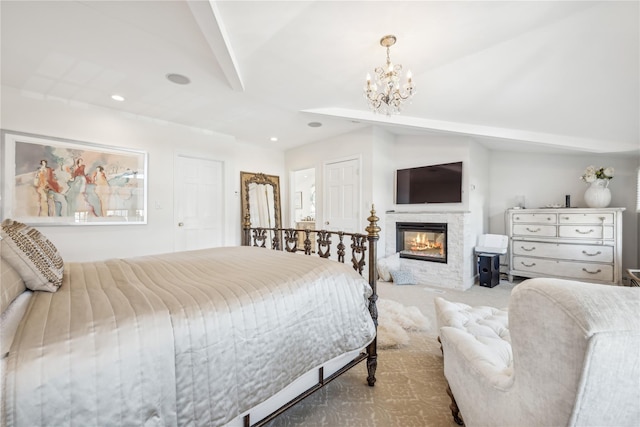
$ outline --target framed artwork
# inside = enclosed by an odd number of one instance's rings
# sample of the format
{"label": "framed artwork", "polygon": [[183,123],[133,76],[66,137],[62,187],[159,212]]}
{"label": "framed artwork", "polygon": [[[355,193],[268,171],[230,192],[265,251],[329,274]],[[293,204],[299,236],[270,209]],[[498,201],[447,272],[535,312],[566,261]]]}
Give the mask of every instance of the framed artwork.
{"label": "framed artwork", "polygon": [[301,209],[303,205],[302,196],[302,192],[296,192],[295,195],[295,209]]}
{"label": "framed artwork", "polygon": [[100,225],[147,224],[147,152],[45,136],[2,130],[2,188],[3,218],[9,218],[32,225]]}

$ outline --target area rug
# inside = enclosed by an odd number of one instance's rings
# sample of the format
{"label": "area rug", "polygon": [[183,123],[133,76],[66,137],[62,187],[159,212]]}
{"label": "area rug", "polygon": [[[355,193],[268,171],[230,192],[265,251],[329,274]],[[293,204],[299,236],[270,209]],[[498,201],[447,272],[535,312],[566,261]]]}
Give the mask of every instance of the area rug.
{"label": "area rug", "polygon": [[398,348],[391,348],[379,352],[375,387],[369,387],[366,380],[367,374],[366,363],[361,363],[269,423],[264,427],[459,427],[453,420],[449,406],[451,402],[446,392],[447,385],[443,373],[443,359],[437,339],[428,332],[410,332],[411,339],[408,345]]}
{"label": "area rug", "polygon": [[377,345],[378,349],[398,348],[408,345],[410,338],[409,332],[414,331],[427,331],[430,327],[430,321],[420,311],[416,306],[406,306],[396,301],[384,299],[377,300],[378,316]]}

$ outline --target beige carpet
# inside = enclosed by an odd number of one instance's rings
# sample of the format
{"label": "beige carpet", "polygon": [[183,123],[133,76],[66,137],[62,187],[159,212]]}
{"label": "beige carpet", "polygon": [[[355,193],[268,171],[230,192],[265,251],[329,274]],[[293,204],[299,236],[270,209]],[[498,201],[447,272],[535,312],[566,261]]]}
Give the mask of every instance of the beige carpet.
{"label": "beige carpet", "polygon": [[424,332],[409,332],[409,343],[404,347],[380,350],[378,359],[377,380],[375,387],[368,387],[366,383],[366,365],[362,363],[269,423],[269,427],[292,426],[319,427],[426,427],[431,426],[444,427],[455,426],[449,408],[450,401],[446,391],[446,384],[442,371],[442,358],[435,328],[435,312],[433,306],[433,298],[439,296],[452,301],[463,302],[472,305],[487,305],[506,308],[513,285],[505,281],[493,288],[474,287],[465,292],[418,285],[401,286],[380,282],[377,287],[380,298],[390,299],[408,306],[416,306],[430,321],[432,328]]}

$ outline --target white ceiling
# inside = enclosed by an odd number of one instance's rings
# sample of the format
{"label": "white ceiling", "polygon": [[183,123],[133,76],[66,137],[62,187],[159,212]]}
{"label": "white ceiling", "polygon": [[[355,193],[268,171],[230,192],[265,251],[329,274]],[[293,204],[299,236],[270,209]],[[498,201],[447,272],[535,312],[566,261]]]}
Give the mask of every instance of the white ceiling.
{"label": "white ceiling", "polygon": [[[456,133],[470,135],[491,148],[517,150],[575,150],[589,152],[628,152],[640,149],[640,10],[638,1],[491,1],[217,1],[1,1],[1,82],[26,94],[123,110],[129,114],[229,134],[242,141],[285,149],[358,129],[375,123],[397,134]],[[365,74],[385,62],[385,51],[378,43],[383,34],[395,34],[399,41],[391,49],[391,59],[412,71],[418,92],[400,115],[389,117],[368,112],[362,93]],[[179,73],[190,77],[192,84],[180,86],[166,80],[167,73]],[[127,99],[121,104],[109,98],[116,92]],[[306,126],[311,120],[324,123],[319,129]],[[269,142],[270,136],[278,136],[279,142]]]}

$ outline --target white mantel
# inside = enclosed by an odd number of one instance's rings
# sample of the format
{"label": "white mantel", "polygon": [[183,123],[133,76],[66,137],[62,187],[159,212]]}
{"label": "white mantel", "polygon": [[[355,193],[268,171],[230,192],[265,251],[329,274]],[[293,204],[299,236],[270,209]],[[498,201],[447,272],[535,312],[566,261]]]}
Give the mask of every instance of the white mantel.
{"label": "white mantel", "polygon": [[447,263],[432,262],[402,258],[400,260],[401,269],[407,269],[411,271],[414,277],[416,284],[463,290],[469,289],[475,282],[475,257],[473,251],[476,237],[470,226],[471,216],[469,211],[443,211],[441,212],[387,212],[385,224],[385,256],[390,256],[396,252],[396,222],[441,223],[446,223],[448,236],[447,247]]}

